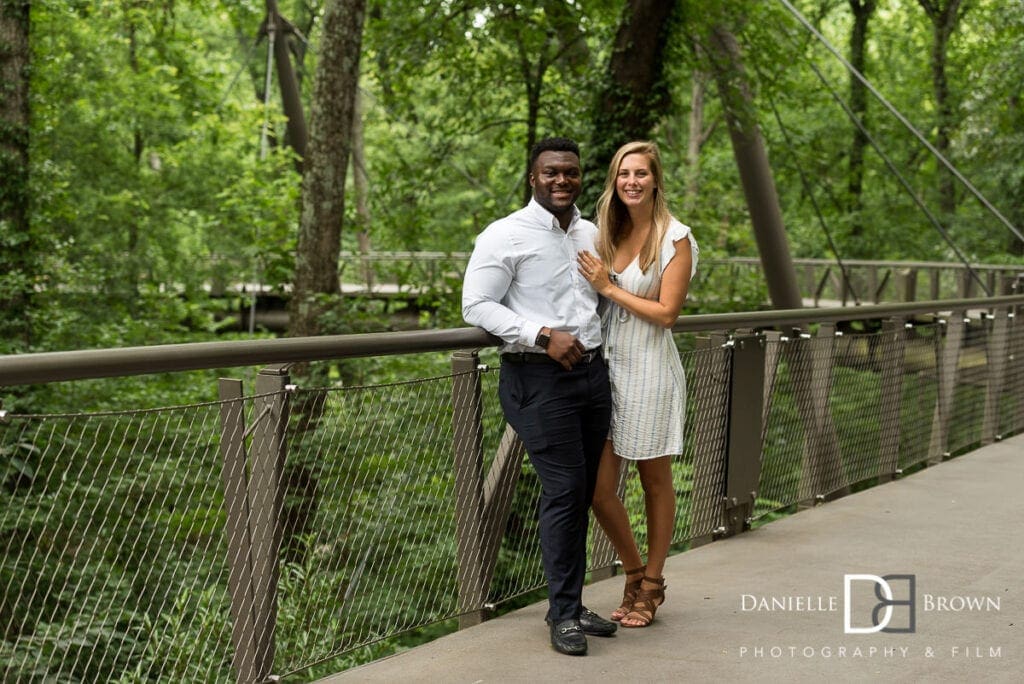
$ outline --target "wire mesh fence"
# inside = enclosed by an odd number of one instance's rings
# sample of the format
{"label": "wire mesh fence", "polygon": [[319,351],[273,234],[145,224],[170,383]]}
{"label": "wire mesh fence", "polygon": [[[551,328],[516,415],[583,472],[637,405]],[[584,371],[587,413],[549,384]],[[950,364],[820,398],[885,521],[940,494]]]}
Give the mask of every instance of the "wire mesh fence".
{"label": "wire mesh fence", "polygon": [[[452,460],[452,385],[457,375],[415,381],[353,388],[300,390],[295,393],[290,425],[284,515],[283,570],[277,638],[279,651],[294,657],[276,660],[276,672],[296,672],[387,637],[480,608],[462,605],[459,600],[456,496],[458,471]],[[520,464],[502,534],[499,556],[487,589],[485,604],[496,606],[544,586],[537,527],[537,505],[541,483],[525,459]],[[698,455],[692,437],[696,424],[708,424],[720,443],[726,420],[724,400],[713,404],[689,401],[687,450],[673,460],[678,499],[674,544],[712,531],[724,469],[721,450]],[[506,429],[497,398],[497,371],[490,369],[481,371],[483,473],[493,464]],[[643,493],[634,469],[627,474],[625,501],[635,521],[638,545],[646,546],[646,531],[642,524]],[[728,361],[726,349],[682,354],[688,377],[698,364],[710,364],[721,374]],[[694,467],[706,470],[701,490],[693,493]],[[701,387],[690,387],[692,397]]]}
{"label": "wire mesh fence", "polygon": [[[990,319],[963,319],[962,341],[948,334],[949,321],[943,319],[904,325],[901,321],[890,331],[866,331],[782,338],[763,441],[760,485],[754,515],[755,519],[792,506],[813,504],[926,462],[934,463],[991,439],[1019,431],[1024,425],[1022,405],[1024,369],[1019,359],[1023,343],[1006,327],[999,342]],[[986,420],[993,420],[993,436],[986,438],[983,433]],[[949,407],[942,406],[941,393],[950,393]]]}
{"label": "wire mesh fence", "polygon": [[[711,535],[718,526],[726,464],[725,456],[728,409],[729,347],[712,345],[695,351],[684,352],[681,356],[687,381],[687,412],[684,453],[674,458],[673,472],[677,493],[677,504],[673,543],[680,544]],[[636,480],[627,501],[627,509],[638,513],[643,510],[642,488]],[[634,532],[642,549],[646,543],[646,531],[641,524],[634,524]]]}
{"label": "wire mesh fence", "polygon": [[287,437],[289,448],[284,470],[285,493],[282,559],[285,564],[277,635],[283,657],[278,659],[278,671],[295,671],[321,659],[456,613],[458,593],[455,550],[454,475],[452,464],[451,378],[432,378],[413,382],[324,390],[297,390]]}
{"label": "wire mesh fence", "polygon": [[[498,402],[496,370],[474,365],[472,370],[377,384],[323,388],[290,387],[203,404],[121,412],[0,416],[4,506],[0,512],[0,678],[4,681],[236,681],[239,650],[253,634],[273,672],[301,679],[356,663],[380,640],[507,602],[544,585],[535,523],[540,484],[521,452],[513,451]],[[764,333],[764,381],[738,378],[728,336],[677,337],[687,380],[686,448],[672,460],[678,502],[674,544],[722,535],[727,477],[739,458],[758,459],[759,484],[750,517],[755,520],[794,505],[814,503],[1024,427],[1024,350],[1015,317],[996,317],[953,330],[956,319],[846,328],[840,335],[828,324],[810,334]],[[737,454],[728,434],[737,406],[732,391],[763,393],[760,454]],[[646,545],[642,489],[634,470],[626,479],[625,500],[641,549]],[[461,415],[460,386],[479,381],[477,414]],[[456,453],[478,437],[480,463],[460,461]],[[609,562],[591,539],[592,564]],[[485,562],[489,535],[495,536],[492,565]],[[261,637],[258,614],[270,617]],[[477,595],[466,589],[475,580],[483,587]],[[481,548],[464,545],[468,534]]]}
{"label": "wire mesh fence", "polygon": [[1022,319],[1018,316],[1010,318],[1008,322],[1009,332],[1005,354],[1006,363],[1002,368],[1003,372],[995,376],[1001,380],[1001,391],[998,400],[998,417],[996,427],[996,437],[1000,438],[1020,430],[1024,424],[1024,332],[1021,328]]}
{"label": "wire mesh fence", "polygon": [[943,327],[939,322],[915,326],[909,334],[905,351],[905,373],[903,377],[899,418],[900,447],[899,452],[899,469],[905,469],[927,460],[931,434],[935,418],[938,389],[937,351],[943,337]]}
{"label": "wire mesh fence", "polygon": [[227,621],[226,560],[220,473],[218,409],[213,403],[156,410],[74,415],[10,416],[0,428],[0,451],[9,463],[0,518],[0,607],[0,681],[107,681],[112,679],[213,681],[229,675],[231,644]]}

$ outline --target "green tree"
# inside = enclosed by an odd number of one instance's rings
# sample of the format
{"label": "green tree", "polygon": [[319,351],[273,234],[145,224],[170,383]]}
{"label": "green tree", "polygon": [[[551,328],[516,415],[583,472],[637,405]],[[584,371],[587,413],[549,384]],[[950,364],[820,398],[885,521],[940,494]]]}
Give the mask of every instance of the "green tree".
{"label": "green tree", "polygon": [[669,42],[675,37],[674,30],[681,3],[658,0],[629,0],[624,5],[607,65],[607,71],[595,97],[592,115],[592,150],[584,162],[585,176],[591,178],[590,190],[584,204],[589,207],[600,193],[600,185],[616,149],[626,142],[648,138],[653,128],[665,115],[671,102],[665,67]]}
{"label": "green tree", "polygon": [[[950,157],[952,130],[956,125],[955,110],[957,106],[950,88],[947,75],[948,45],[969,5],[960,0],[917,0],[925,12],[932,26],[933,40],[930,56],[930,64],[932,75],[932,93],[936,110],[935,133],[935,147],[946,159]],[[955,179],[949,172],[943,171],[939,173],[938,190],[939,202],[944,221],[949,224],[956,210],[957,200],[955,189]]]}
{"label": "green tree", "polygon": [[353,116],[358,87],[365,0],[329,0],[325,9],[319,59],[311,112],[312,126],[303,179],[302,210],[297,248],[290,331],[295,336],[315,335],[320,331],[320,308],[314,300],[318,294],[334,295],[339,292],[338,261],[345,203],[345,183],[352,143]]}
{"label": "green tree", "polygon": [[[852,215],[850,233],[854,237],[860,237],[863,232],[863,226],[858,216],[861,209],[864,177],[864,155],[868,142],[866,136],[860,127],[854,125],[850,148],[848,166],[848,209]],[[849,42],[849,62],[861,74],[867,74],[867,43],[870,21],[877,5],[876,0],[849,0],[849,6],[853,14],[854,20]],[[863,82],[851,74],[849,78],[849,101],[850,111],[862,124],[867,125],[868,100],[867,89]]]}

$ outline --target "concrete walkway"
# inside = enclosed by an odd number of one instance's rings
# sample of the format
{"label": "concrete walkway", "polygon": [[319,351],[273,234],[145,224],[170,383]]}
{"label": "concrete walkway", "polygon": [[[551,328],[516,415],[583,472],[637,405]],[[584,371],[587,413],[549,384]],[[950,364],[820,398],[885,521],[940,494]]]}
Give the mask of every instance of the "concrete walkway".
{"label": "concrete walkway", "polygon": [[[675,556],[667,564],[667,600],[651,628],[626,630],[609,639],[590,638],[587,657],[566,657],[551,650],[543,620],[546,605],[538,604],[391,657],[327,678],[324,682],[503,682],[606,681],[639,682],[698,681],[797,681],[1024,682],[1024,605],[1021,576],[1024,571],[1024,527],[1021,501],[1024,488],[1024,436],[1017,436],[899,480],[783,519],[747,533]],[[873,575],[914,575],[914,633],[846,633],[844,575],[857,573]],[[873,595],[874,581],[850,581],[850,628],[871,628],[873,607],[881,602]],[[586,587],[586,605],[605,614],[619,603],[622,579],[616,577]],[[889,630],[909,626],[910,606],[896,604],[887,623],[882,609],[877,620]],[[909,579],[889,579],[896,601],[910,596]]]}

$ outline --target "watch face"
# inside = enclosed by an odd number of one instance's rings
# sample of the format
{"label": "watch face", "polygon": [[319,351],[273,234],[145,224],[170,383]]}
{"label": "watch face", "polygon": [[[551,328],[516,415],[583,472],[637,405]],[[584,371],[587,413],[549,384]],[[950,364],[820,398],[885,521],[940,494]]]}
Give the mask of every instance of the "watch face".
{"label": "watch face", "polygon": [[540,333],[537,338],[537,342],[538,346],[546,349],[548,347],[550,340],[550,336],[542,333]]}

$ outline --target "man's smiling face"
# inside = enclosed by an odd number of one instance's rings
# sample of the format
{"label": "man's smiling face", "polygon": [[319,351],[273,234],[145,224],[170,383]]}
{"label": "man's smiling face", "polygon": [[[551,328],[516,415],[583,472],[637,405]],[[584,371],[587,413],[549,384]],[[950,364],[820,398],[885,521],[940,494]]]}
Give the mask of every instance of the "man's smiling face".
{"label": "man's smiling face", "polygon": [[557,217],[561,217],[572,212],[575,201],[581,193],[581,173],[579,157],[575,153],[564,151],[544,151],[538,156],[530,173],[530,181],[534,198],[539,204]]}

